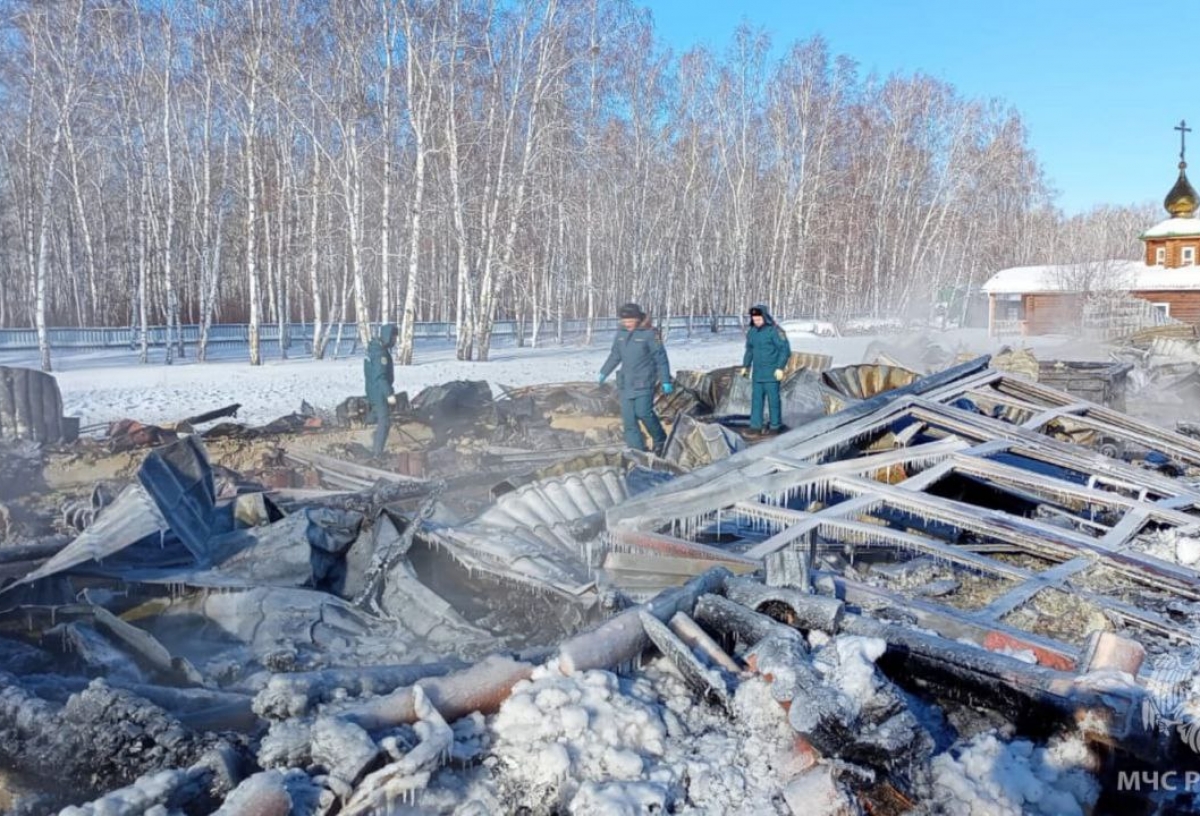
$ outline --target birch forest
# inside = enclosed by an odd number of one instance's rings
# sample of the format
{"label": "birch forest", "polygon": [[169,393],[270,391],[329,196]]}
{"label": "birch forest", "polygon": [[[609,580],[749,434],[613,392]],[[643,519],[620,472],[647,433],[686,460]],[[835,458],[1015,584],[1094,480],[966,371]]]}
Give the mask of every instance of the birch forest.
{"label": "birch forest", "polygon": [[397,362],[411,362],[415,321],[452,321],[460,359],[487,360],[496,320],[526,320],[548,335],[562,318],[596,319],[635,299],[657,317],[741,312],[750,302],[768,301],[780,315],[839,320],[854,316],[927,315],[942,292],[979,284],[1001,267],[1097,257],[1138,257],[1137,233],[1159,218],[1152,208],[1116,206],[1067,219],[1057,208],[1019,113],[1001,101],[967,98],[946,81],[923,75],[873,75],[817,38],[788,44],[744,26],[719,48],[673,53],[656,33],[651,12],[621,0],[0,0],[0,327],[38,327],[48,368],[47,326],[136,326],[200,326],[199,357],[214,323],[249,324],[251,363],[261,361],[261,325],[313,323],[319,357],[331,324],[356,321],[364,340],[372,322],[393,321],[402,327]]}

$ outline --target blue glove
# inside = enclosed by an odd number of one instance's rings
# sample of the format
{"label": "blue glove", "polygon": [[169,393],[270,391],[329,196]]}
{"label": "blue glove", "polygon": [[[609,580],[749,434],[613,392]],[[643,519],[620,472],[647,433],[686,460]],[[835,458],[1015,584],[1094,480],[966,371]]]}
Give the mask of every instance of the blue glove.
{"label": "blue glove", "polygon": [[668,382],[662,385],[662,390],[664,394],[668,395],[673,392],[673,385]]}
{"label": "blue glove", "polygon": [[601,373],[598,378],[598,384],[604,384],[605,381],[608,375]]}

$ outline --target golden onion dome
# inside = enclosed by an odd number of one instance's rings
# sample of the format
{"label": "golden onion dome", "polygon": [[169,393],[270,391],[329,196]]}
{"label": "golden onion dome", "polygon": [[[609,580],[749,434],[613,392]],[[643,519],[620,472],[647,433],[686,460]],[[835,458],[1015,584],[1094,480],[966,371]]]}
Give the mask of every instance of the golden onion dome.
{"label": "golden onion dome", "polygon": [[1167,195],[1164,201],[1165,208],[1172,217],[1181,218],[1191,218],[1197,209],[1198,200],[1197,193],[1186,177],[1186,162],[1182,161],[1179,164],[1179,175],[1178,179]]}

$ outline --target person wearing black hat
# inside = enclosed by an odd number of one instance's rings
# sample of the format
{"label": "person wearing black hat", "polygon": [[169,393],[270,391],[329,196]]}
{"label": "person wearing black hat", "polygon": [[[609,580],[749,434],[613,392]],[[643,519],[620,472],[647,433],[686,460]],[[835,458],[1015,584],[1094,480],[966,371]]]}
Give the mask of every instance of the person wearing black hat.
{"label": "person wearing black hat", "polygon": [[599,383],[603,384],[608,376],[619,366],[618,381],[626,446],[642,452],[646,449],[639,421],[652,439],[654,453],[661,454],[666,441],[666,434],[653,409],[654,388],[660,384],[665,395],[672,392],[669,362],[658,331],[649,323],[646,313],[635,303],[628,303],[621,307],[618,314],[622,327],[614,339],[611,351],[600,372]]}
{"label": "person wearing black hat", "polygon": [[771,433],[779,433],[782,429],[780,384],[784,377],[784,372],[791,354],[790,343],[784,330],[776,325],[765,305],[755,305],[749,309],[751,325],[747,332],[746,345],[741,372],[742,376],[752,376],[752,387],[750,429],[751,433],[762,433],[764,424],[763,401],[768,403]]}

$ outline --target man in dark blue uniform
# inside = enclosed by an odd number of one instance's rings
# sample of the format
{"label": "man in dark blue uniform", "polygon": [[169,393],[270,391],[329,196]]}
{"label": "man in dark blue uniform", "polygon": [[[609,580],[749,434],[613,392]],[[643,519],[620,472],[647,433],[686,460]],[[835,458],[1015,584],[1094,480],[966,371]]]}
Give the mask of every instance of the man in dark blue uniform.
{"label": "man in dark blue uniform", "polygon": [[780,385],[791,354],[790,343],[784,330],[776,325],[765,305],[754,305],[749,311],[751,325],[747,332],[746,345],[741,372],[742,376],[752,376],[752,387],[750,429],[752,433],[762,433],[764,424],[763,409],[764,399],[768,404],[771,434],[778,433],[782,430]]}
{"label": "man in dark blue uniform", "polygon": [[379,336],[370,340],[364,361],[366,396],[370,409],[367,421],[376,423],[372,450],[374,457],[380,457],[384,451],[391,424],[390,406],[395,404],[394,388],[394,365],[391,353],[397,336],[397,326],[389,323],[381,325]]}
{"label": "man in dark blue uniform", "polygon": [[661,454],[666,441],[666,434],[653,409],[654,389],[660,383],[664,393],[669,394],[673,391],[667,355],[658,331],[649,322],[645,313],[636,303],[627,303],[619,309],[621,327],[614,339],[611,351],[600,372],[599,379],[601,385],[619,365],[618,381],[626,446],[634,450],[645,451],[645,444],[639,422],[644,426],[652,441],[654,453]]}

